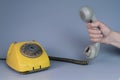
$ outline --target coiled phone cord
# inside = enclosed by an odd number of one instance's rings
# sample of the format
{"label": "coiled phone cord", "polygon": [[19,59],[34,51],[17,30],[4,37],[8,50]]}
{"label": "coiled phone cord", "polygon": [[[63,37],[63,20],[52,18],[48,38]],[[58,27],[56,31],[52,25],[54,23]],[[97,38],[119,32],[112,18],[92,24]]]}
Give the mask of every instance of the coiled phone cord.
{"label": "coiled phone cord", "polygon": [[49,56],[49,59],[52,60],[59,61],[72,63],[82,65],[88,65],[89,61],[85,60],[78,60],[66,58],[57,57]]}
{"label": "coiled phone cord", "polygon": [[[89,61],[85,60],[78,60],[66,58],[57,57],[51,56],[49,56],[50,61],[51,60],[64,62],[72,63],[80,65],[88,65]],[[0,60],[6,60],[6,58],[0,58]]]}

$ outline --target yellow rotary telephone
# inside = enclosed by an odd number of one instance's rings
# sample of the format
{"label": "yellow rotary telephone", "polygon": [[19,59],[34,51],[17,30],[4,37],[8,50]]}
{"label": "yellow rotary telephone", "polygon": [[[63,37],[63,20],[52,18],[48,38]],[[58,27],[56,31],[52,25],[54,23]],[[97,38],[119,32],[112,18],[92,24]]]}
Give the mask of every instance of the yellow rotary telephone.
{"label": "yellow rotary telephone", "polygon": [[6,60],[6,62],[8,65],[9,66],[15,70],[19,72],[28,72],[37,71],[48,68],[49,66],[50,68],[50,62],[48,56],[46,52],[41,45],[37,42],[33,41],[28,41],[30,42],[15,42],[11,44],[9,48],[8,53]]}

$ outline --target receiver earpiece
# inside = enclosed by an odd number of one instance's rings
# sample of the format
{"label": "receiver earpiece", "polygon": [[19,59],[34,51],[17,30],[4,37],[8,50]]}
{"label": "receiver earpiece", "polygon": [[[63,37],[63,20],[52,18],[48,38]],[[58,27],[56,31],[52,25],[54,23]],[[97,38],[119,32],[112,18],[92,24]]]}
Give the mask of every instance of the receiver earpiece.
{"label": "receiver earpiece", "polygon": [[99,43],[94,43],[96,44],[89,45],[85,48],[84,53],[88,59],[92,59],[96,57],[99,51],[100,46]]}
{"label": "receiver earpiece", "polygon": [[[88,22],[93,22],[97,19],[96,18],[93,12],[93,11],[90,7],[84,6],[86,7],[82,7],[80,10],[80,15],[83,21]],[[85,47],[84,53],[88,59],[92,59],[96,57],[99,51],[100,47],[100,43],[95,43],[91,45],[89,45],[86,49]]]}

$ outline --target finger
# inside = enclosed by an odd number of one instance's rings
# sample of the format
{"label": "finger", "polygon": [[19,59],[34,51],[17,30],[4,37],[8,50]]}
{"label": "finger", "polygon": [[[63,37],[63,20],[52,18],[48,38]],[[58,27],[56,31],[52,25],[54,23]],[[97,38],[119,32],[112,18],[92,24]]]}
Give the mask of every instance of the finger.
{"label": "finger", "polygon": [[100,30],[96,27],[97,28],[94,27],[87,26],[88,29],[96,30]]}
{"label": "finger", "polygon": [[104,28],[106,25],[105,24],[101,22],[96,20],[96,24],[98,24],[100,28]]}
{"label": "finger", "polygon": [[100,30],[92,29],[88,29],[88,32],[91,34],[101,34],[101,31]]}
{"label": "finger", "polygon": [[94,34],[90,34],[90,38],[95,38],[93,39],[98,38],[102,38],[104,36],[100,34],[98,35]]}
{"label": "finger", "polygon": [[101,38],[91,38],[90,40],[93,42],[101,42]]}
{"label": "finger", "polygon": [[88,29],[92,28],[91,23],[88,23],[86,24]]}
{"label": "finger", "polygon": [[93,27],[100,27],[98,28],[103,29],[107,26],[105,24],[97,20],[95,21],[90,25]]}
{"label": "finger", "polygon": [[87,23],[87,27],[90,28],[99,28],[97,27],[103,24],[101,23],[100,22],[96,20],[97,21],[95,21],[91,23]]}

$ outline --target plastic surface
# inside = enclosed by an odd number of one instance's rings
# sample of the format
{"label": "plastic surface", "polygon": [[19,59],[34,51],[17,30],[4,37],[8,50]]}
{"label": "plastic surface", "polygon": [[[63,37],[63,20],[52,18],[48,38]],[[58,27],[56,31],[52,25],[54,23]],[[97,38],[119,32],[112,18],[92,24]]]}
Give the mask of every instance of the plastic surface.
{"label": "plastic surface", "polygon": [[[32,72],[44,69],[50,67],[50,62],[48,56],[46,52],[43,48],[39,43],[34,41],[29,41],[31,42],[27,41],[29,42],[16,42],[11,44],[8,51],[6,62],[8,65],[10,67],[15,70],[19,72]],[[30,57],[23,55],[23,53],[21,51],[21,47],[26,44],[34,44],[39,46],[39,48],[40,46],[42,50],[42,54],[40,56],[34,57]],[[26,53],[29,54],[30,56],[30,53]],[[33,52],[32,56],[34,54]]]}
{"label": "plastic surface", "polygon": [[[94,14],[92,9],[89,7],[85,6],[81,8],[80,11],[80,15],[83,21],[84,20],[86,22],[92,22],[96,20],[96,18]],[[88,59],[92,59],[96,57],[98,54],[100,47],[100,43],[96,43],[92,45],[89,45],[86,49],[85,47],[84,53]]]}

